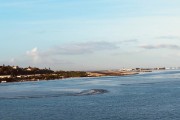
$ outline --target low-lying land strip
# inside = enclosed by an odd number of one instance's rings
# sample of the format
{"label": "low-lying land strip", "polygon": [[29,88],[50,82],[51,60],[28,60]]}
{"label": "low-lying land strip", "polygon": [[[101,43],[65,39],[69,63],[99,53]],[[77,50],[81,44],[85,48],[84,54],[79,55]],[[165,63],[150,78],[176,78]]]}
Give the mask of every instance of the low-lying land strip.
{"label": "low-lying land strip", "polygon": [[134,75],[139,73],[140,72],[126,71],[95,71],[93,72],[87,72],[88,76],[94,77],[107,76],[117,76],[130,75]]}
{"label": "low-lying land strip", "polygon": [[50,69],[44,68],[46,69],[42,69],[35,67],[33,67],[21,68],[17,66],[6,66],[2,65],[4,66],[0,66],[0,83],[7,82],[15,82],[32,81],[47,80],[51,80],[67,78],[74,77],[93,77],[110,76],[116,76],[133,75],[137,74],[140,72],[150,72],[153,70],[163,70],[166,68],[156,69],[142,69],[138,68],[129,70],[125,69],[121,70],[112,70],[94,71],[89,72],[83,71],[54,71],[49,68]]}

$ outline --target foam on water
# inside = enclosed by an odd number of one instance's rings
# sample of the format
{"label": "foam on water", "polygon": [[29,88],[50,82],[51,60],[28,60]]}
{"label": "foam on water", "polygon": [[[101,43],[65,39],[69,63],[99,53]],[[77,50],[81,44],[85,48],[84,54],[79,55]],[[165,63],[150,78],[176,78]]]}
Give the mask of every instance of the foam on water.
{"label": "foam on water", "polygon": [[78,93],[74,95],[81,96],[86,95],[90,95],[103,94],[109,92],[107,90],[101,89],[93,89],[89,90],[85,90],[79,93]]}

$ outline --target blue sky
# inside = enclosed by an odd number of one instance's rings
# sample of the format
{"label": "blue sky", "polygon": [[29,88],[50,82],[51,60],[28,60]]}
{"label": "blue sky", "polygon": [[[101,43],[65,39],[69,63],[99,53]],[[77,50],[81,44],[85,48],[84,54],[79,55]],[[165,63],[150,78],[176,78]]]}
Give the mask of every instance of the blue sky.
{"label": "blue sky", "polygon": [[145,0],[25,0],[0,0],[0,31],[1,49],[0,54],[1,56],[0,63],[3,64],[17,65],[25,67],[30,65],[43,68],[46,67],[50,67],[55,70],[59,69],[66,70],[93,70],[126,68],[143,67],[161,67],[180,66],[179,60],[180,58],[180,37],[179,33],[180,29],[180,1],[176,0],[153,0],[149,1]]}

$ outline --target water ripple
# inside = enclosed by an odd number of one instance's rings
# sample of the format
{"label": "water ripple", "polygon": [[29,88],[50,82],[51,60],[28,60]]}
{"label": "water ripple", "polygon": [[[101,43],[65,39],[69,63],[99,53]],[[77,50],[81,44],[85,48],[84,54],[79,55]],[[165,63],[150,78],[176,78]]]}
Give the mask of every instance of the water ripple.
{"label": "water ripple", "polygon": [[88,90],[84,90],[80,92],[77,93],[73,92],[68,92],[56,94],[49,94],[35,95],[31,95],[27,96],[29,95],[20,96],[16,96],[10,97],[12,96],[4,97],[0,97],[0,99],[24,99],[39,98],[44,98],[55,97],[70,96],[79,96],[94,95],[103,94],[108,92],[107,90],[101,89],[92,89]]}

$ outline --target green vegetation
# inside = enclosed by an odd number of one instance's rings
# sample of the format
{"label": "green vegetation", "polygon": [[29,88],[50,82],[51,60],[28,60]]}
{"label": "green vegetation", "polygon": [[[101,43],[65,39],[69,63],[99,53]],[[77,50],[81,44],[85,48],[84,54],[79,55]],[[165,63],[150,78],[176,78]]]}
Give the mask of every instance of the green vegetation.
{"label": "green vegetation", "polygon": [[57,74],[61,76],[64,76],[65,78],[72,77],[87,77],[87,73],[86,72],[78,71],[58,71],[54,73]]}
{"label": "green vegetation", "polygon": [[65,78],[74,77],[86,77],[88,76],[86,72],[76,71],[53,71],[49,68],[50,69],[41,69],[34,67],[21,68],[17,66],[8,66],[2,65],[4,66],[0,66],[0,82],[14,82],[29,81],[46,80],[52,80]]}
{"label": "green vegetation", "polygon": [[55,72],[49,69],[41,69],[34,67],[30,67],[30,66],[26,68],[21,68],[17,66],[6,66],[2,65],[4,66],[0,66],[0,75],[9,75],[13,76],[22,75],[26,75],[39,74],[43,74],[52,73]]}

